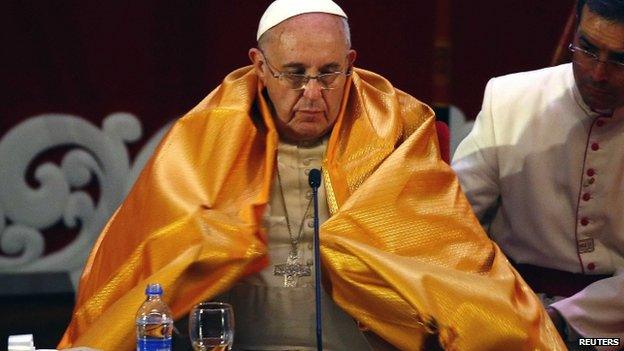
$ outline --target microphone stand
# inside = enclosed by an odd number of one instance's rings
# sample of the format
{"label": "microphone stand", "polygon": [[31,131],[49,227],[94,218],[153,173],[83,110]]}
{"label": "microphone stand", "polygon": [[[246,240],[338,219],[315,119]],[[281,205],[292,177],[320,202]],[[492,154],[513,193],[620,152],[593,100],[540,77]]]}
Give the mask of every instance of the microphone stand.
{"label": "microphone stand", "polygon": [[321,272],[320,261],[320,251],[319,228],[318,205],[318,191],[321,181],[321,172],[317,169],[312,169],[309,174],[308,181],[309,179],[309,184],[312,190],[314,209],[314,250],[315,272],[315,291],[316,313],[316,333],[317,351],[323,351],[322,334],[321,302],[321,280],[320,276]]}

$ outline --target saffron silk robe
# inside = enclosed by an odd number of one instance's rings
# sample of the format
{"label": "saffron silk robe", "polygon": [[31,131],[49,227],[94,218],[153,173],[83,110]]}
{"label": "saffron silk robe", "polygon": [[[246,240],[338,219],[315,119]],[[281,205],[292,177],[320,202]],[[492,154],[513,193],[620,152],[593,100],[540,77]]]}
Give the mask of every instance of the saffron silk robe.
{"label": "saffron silk robe", "polygon": [[[561,350],[565,348],[536,296],[512,268],[497,246],[490,241],[473,215],[453,172],[440,158],[432,111],[414,98],[392,87],[388,81],[375,74],[357,68],[347,83],[339,116],[330,136],[323,166],[323,180],[332,217],[321,226],[321,254],[325,288],[342,309],[401,350],[419,350],[428,337],[436,337],[447,350]],[[134,314],[144,299],[144,288],[148,282],[161,282],[175,319],[185,316],[193,305],[227,291],[236,281],[267,266],[267,236],[261,220],[267,204],[275,168],[278,138],[262,86],[250,66],[234,71],[196,107],[178,121],[159,146],[121,207],[116,211],[98,239],[83,271],[73,318],[59,346],[90,346],[109,351],[131,350],[134,346]]]}

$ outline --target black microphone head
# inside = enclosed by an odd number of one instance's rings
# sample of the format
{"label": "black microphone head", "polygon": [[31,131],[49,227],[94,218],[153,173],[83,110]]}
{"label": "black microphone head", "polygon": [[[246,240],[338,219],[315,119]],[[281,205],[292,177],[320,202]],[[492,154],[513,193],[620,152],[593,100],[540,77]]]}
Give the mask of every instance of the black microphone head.
{"label": "black microphone head", "polygon": [[320,186],[321,180],[321,173],[319,169],[311,169],[308,176],[309,184],[312,188],[317,188]]}

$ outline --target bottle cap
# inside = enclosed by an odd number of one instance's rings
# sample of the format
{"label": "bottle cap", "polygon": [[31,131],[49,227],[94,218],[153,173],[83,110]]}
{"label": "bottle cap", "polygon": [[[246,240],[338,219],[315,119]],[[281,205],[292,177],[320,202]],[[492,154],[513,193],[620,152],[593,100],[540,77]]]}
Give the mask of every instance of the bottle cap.
{"label": "bottle cap", "polygon": [[22,334],[20,335],[10,335],[8,338],[8,351],[33,351],[35,350],[33,338],[33,334]]}
{"label": "bottle cap", "polygon": [[156,283],[151,283],[147,285],[145,292],[148,295],[161,295],[163,294],[163,290],[160,284]]}

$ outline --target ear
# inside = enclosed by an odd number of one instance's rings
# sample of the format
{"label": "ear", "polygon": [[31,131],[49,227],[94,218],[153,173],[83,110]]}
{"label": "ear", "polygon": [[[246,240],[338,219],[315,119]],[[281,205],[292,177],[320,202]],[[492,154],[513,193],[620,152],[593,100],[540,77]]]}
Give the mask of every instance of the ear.
{"label": "ear", "polygon": [[350,67],[352,67],[357,57],[357,53],[356,50],[352,49],[350,49],[347,54],[347,56],[348,62]]}
{"label": "ear", "polygon": [[267,75],[265,71],[264,61],[264,57],[261,51],[257,48],[251,48],[248,53],[248,55],[254,68],[256,74],[262,82],[265,86]]}

